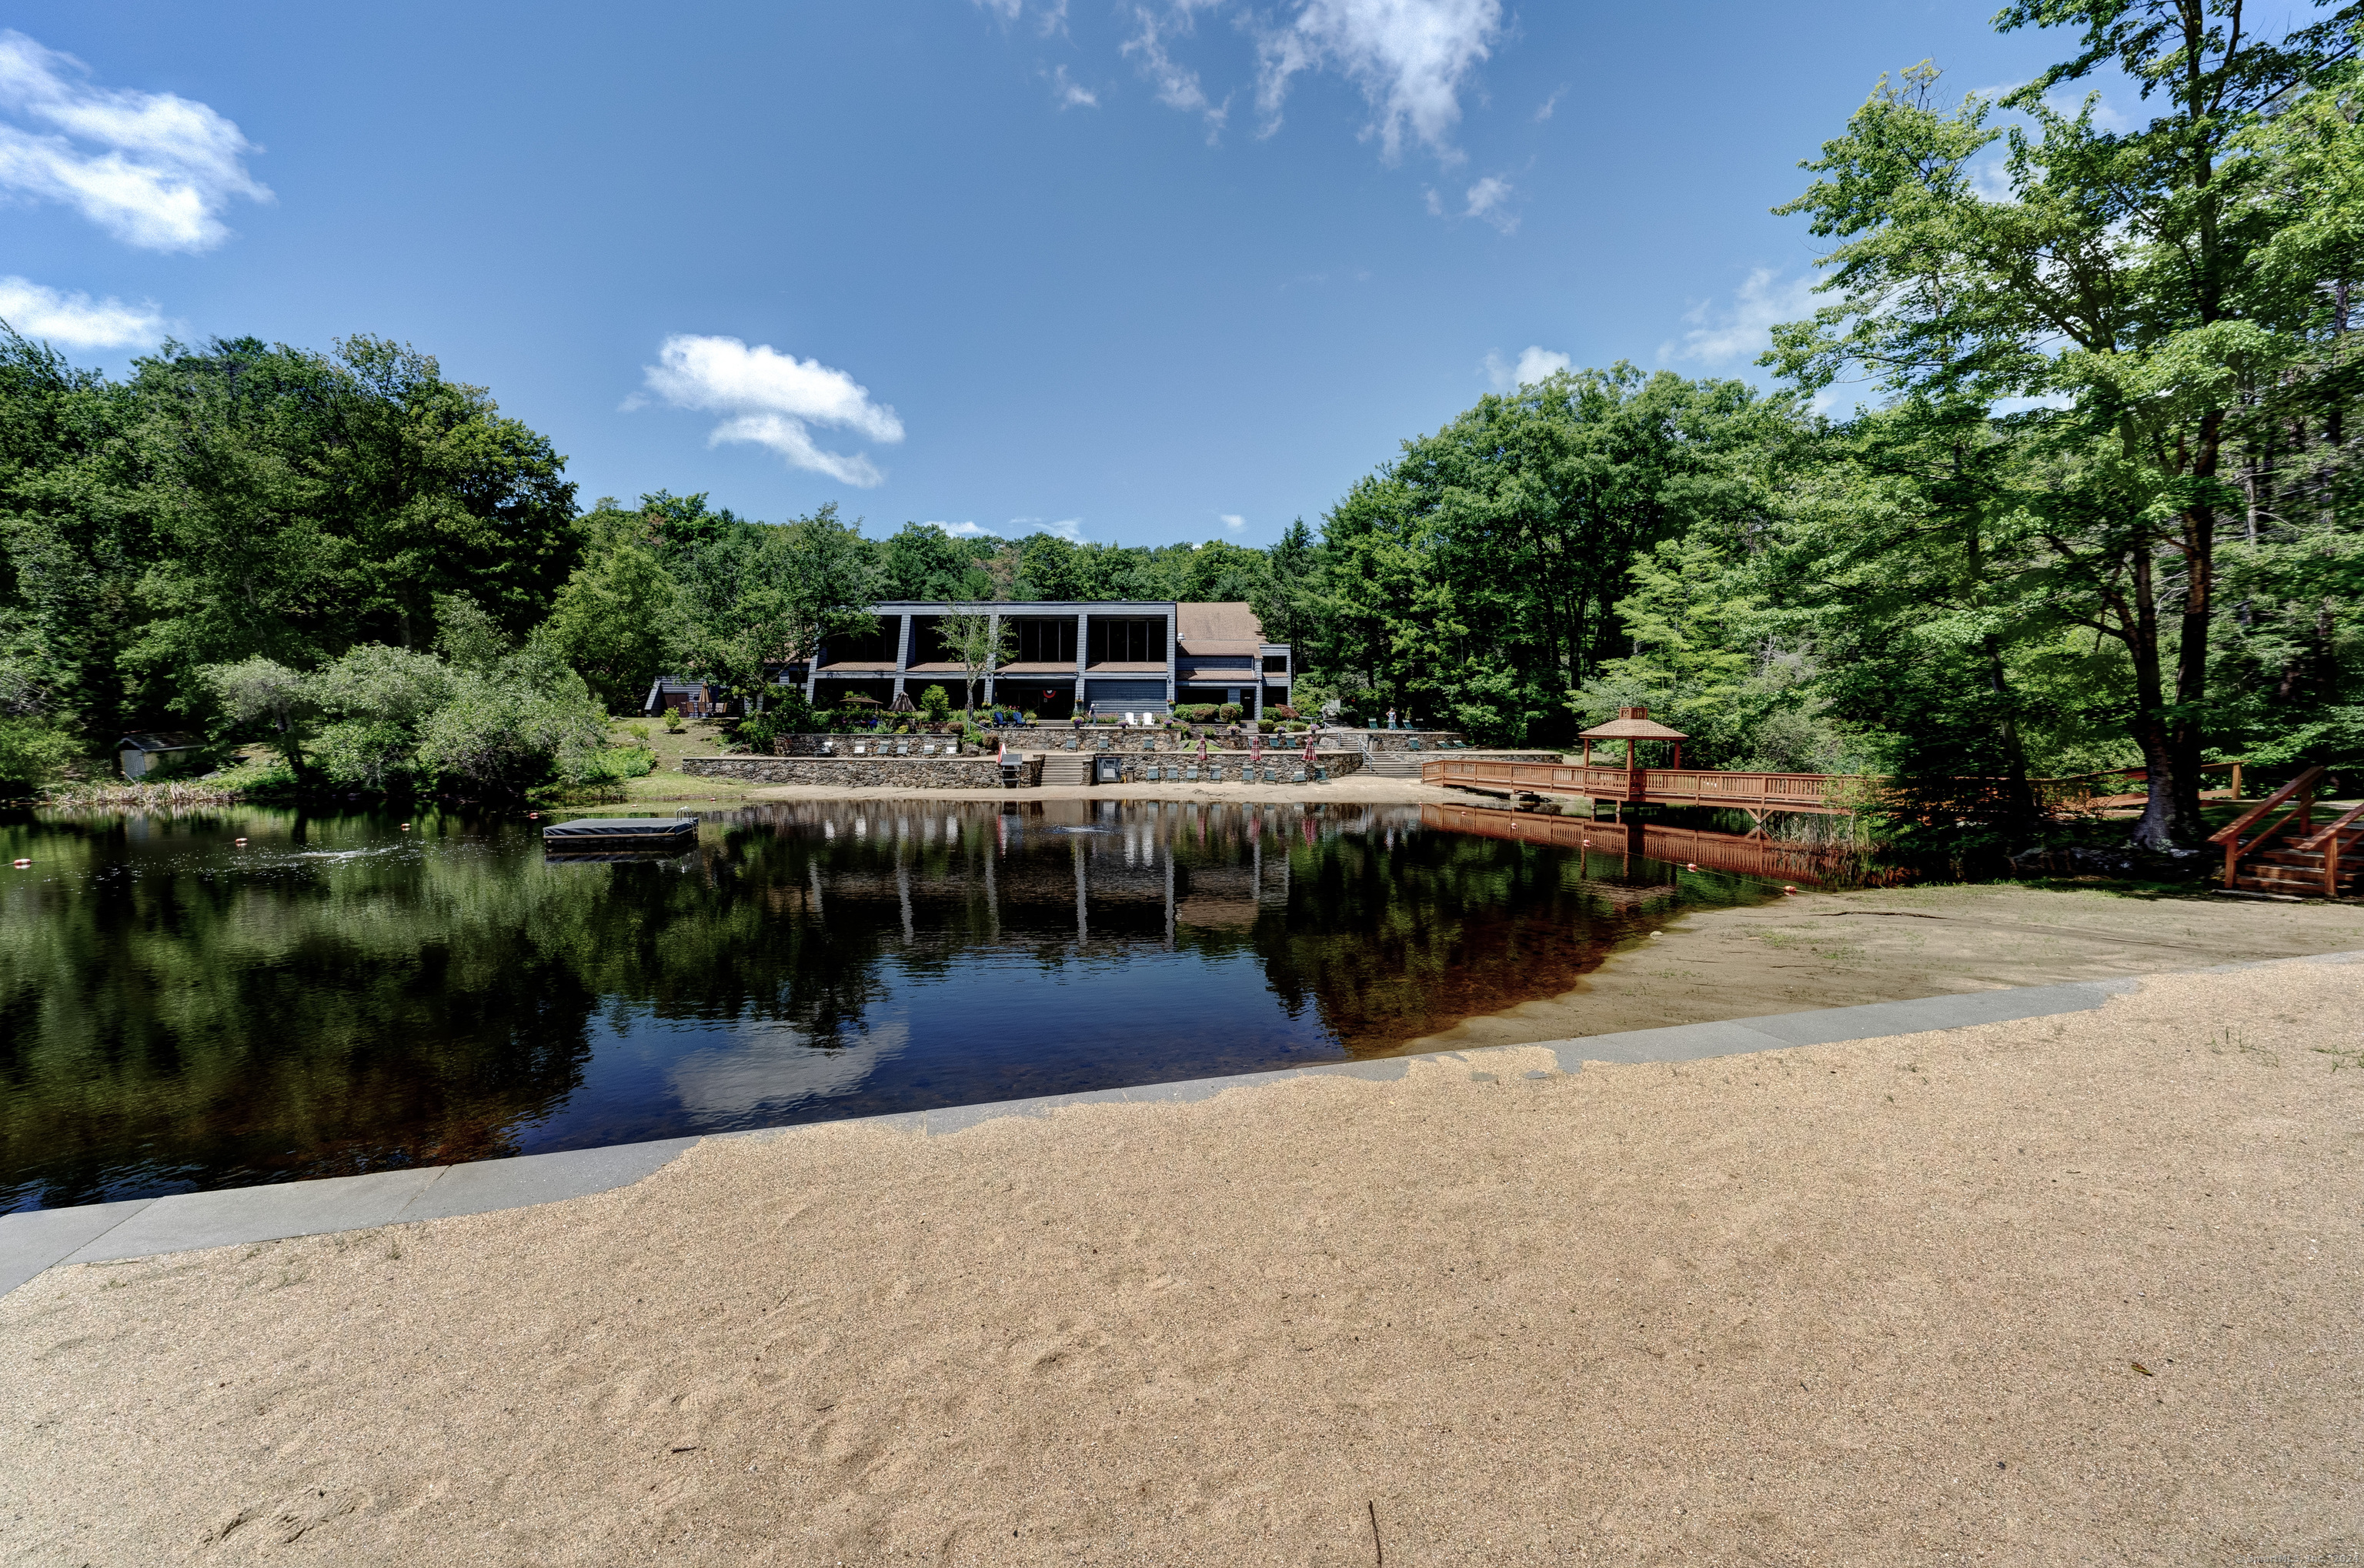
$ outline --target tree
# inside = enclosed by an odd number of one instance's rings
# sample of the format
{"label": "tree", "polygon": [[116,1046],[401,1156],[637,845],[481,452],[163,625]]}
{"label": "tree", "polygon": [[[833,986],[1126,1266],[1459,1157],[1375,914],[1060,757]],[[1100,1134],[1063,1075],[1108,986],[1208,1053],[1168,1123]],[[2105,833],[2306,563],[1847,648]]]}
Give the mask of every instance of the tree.
{"label": "tree", "polygon": [[679,595],[675,583],[652,552],[637,544],[616,541],[577,568],[557,597],[548,619],[536,634],[537,640],[573,668],[610,711],[639,711],[643,695],[664,670],[678,638]]}
{"label": "tree", "polygon": [[[2080,623],[2124,646],[2135,676],[2129,730],[2150,771],[2149,801],[2134,838],[2154,849],[2192,843],[2206,832],[2199,812],[2219,518],[2241,502],[2223,469],[2242,387],[2270,379],[2291,352],[2289,303],[2254,265],[2283,215],[2258,197],[2269,161],[2244,154],[2245,138],[2349,52],[2357,5],[2275,41],[2247,34],[2237,0],[2020,0],[1998,17],[1999,26],[2078,28],[2080,52],[1994,104],[1974,96],[1950,111],[1937,106],[1935,71],[1923,66],[1881,87],[1808,168],[1821,177],[1780,211],[1811,214],[1814,234],[1840,241],[1824,261],[1834,304],[1778,333],[1768,361],[1812,388],[1858,364],[1891,394],[1990,406],[2003,399],[2043,399],[2023,426],[2045,449],[2050,476],[2026,501],[2057,606]],[[2118,133],[2097,123],[2093,96],[2074,113],[2052,106],[2046,95],[2108,66],[2122,70],[2160,109],[2147,125]],[[2007,199],[1983,195],[1972,163],[2000,139]],[[1999,106],[2029,122],[2006,131],[1989,123]]]}
{"label": "tree", "polygon": [[306,764],[300,723],[311,711],[310,695],[303,673],[269,659],[254,656],[237,662],[202,667],[196,673],[233,725],[266,725],[273,736],[273,744],[291,771],[300,775]]}
{"label": "tree", "polygon": [[965,696],[964,711],[975,712],[977,685],[1016,655],[1016,628],[992,612],[951,612],[938,617],[936,632],[942,643],[963,667]]}

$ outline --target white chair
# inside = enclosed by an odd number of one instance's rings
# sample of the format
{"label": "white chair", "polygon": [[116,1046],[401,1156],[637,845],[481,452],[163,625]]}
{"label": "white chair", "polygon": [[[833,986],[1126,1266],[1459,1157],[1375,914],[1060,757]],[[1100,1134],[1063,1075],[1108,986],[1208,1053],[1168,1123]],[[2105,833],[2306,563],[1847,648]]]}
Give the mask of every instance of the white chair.
{"label": "white chair", "polygon": [[854,743],[852,749],[853,755],[857,756],[865,755],[865,746],[861,743]]}

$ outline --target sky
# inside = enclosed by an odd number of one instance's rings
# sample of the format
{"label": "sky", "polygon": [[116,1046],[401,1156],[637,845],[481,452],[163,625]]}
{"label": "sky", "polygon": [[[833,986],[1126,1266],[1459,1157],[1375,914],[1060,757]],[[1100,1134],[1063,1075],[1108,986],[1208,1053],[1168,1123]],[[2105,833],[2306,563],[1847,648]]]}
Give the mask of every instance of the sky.
{"label": "sky", "polygon": [[1963,90],[2017,83],[2070,50],[2065,36],[1990,31],[1996,0],[1832,0],[1669,6],[1481,0],[870,0],[842,5],[241,5],[29,0],[0,23],[0,318],[112,373],[162,339],[247,335],[321,350],[353,333],[406,340],[553,439],[584,501],[666,489],[775,521],[831,503],[879,536],[910,520],[1012,537],[1042,527],[1090,541],[1266,543],[1486,394],[1574,363],[1751,377],[1769,323],[1801,314],[1817,249],[1802,220],[1769,215],[1882,74],[1933,58]]}

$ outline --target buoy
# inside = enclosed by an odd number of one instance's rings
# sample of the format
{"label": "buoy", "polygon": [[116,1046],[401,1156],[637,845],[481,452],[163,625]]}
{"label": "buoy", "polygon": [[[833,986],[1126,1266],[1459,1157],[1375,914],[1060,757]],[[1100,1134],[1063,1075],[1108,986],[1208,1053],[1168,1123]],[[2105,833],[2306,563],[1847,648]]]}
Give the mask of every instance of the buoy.
{"label": "buoy", "polygon": [[17,859],[13,862],[15,869],[26,869],[31,867],[32,862],[28,859]]}
{"label": "buoy", "polygon": [[1687,862],[1685,869],[1688,871],[1695,872],[1699,870],[1698,864],[1694,862]]}
{"label": "buoy", "polygon": [[235,846],[244,846],[249,842],[246,837],[239,837],[234,840]]}
{"label": "buoy", "polygon": [[540,814],[537,812],[528,812],[528,819],[538,819]]}
{"label": "buoy", "polygon": [[408,822],[400,823],[400,829],[406,831],[409,830],[412,825]]}
{"label": "buoy", "polygon": [[1795,895],[1800,890],[1794,885],[1790,885],[1785,884],[1783,891],[1786,895]]}

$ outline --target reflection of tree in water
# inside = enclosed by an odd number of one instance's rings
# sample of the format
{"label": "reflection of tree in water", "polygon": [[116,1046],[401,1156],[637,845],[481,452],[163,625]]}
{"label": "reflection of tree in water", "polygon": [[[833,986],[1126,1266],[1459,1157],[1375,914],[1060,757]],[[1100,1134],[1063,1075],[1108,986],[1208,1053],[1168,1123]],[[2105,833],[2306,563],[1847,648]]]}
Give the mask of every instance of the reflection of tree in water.
{"label": "reflection of tree in water", "polygon": [[[1146,948],[1210,959],[1204,984],[1255,987],[1351,1051],[1380,1052],[1476,1014],[1566,990],[1619,939],[1656,921],[1613,911],[1584,892],[1574,855],[1417,828],[1417,812],[1388,807],[1295,808],[1108,802],[967,806],[886,802],[736,812],[693,856],[650,863],[545,864],[530,825],[422,820],[406,836],[385,822],[247,811],[210,817],[0,824],[0,837],[41,870],[0,885],[0,1205],[67,1204],[184,1183],[212,1185],[510,1153],[585,1084],[595,1019],[630,1038],[642,1019],[716,1025],[698,1049],[729,1049],[732,1024],[780,1025],[745,1036],[830,1054],[890,1038],[957,1052],[965,1019],[906,1012],[897,988],[959,975],[988,950],[1110,989],[1092,1000],[1122,1007],[1130,959]],[[1109,1008],[1045,990],[1042,1040],[1054,1046],[1105,1038]],[[1238,1053],[1215,1037],[1126,1050]],[[1229,1016],[1253,1035],[1261,1004],[1236,995]],[[1157,1062],[1121,1057],[1138,1083]],[[669,1128],[665,1104],[633,1112]]]}

